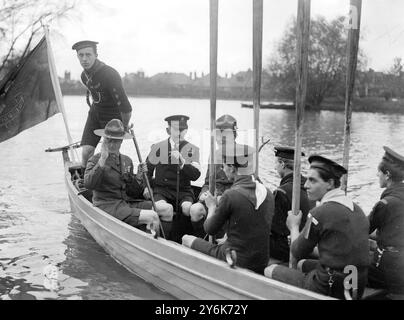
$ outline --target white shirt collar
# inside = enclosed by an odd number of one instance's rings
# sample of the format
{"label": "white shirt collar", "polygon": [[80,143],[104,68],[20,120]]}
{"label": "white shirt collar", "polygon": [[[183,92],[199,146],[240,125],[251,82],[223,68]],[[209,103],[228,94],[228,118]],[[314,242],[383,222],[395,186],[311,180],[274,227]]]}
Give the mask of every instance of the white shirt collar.
{"label": "white shirt collar", "polygon": [[352,211],[354,210],[354,204],[352,200],[348,197],[346,196],[344,191],[339,188],[338,188],[331,190],[324,195],[320,202],[320,205],[325,203],[328,202],[336,202],[342,205],[343,205]]}
{"label": "white shirt collar", "polygon": [[[175,144],[174,140],[170,137],[169,139],[170,145],[172,149],[175,149]],[[178,143],[178,147],[179,149],[179,145],[181,141]]]}

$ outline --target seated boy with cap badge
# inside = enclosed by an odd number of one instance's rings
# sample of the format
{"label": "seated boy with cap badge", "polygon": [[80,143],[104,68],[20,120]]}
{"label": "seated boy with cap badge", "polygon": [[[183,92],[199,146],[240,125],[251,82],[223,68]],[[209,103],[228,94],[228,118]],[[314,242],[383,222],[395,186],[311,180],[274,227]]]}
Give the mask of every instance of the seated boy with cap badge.
{"label": "seated boy with cap badge", "polygon": [[227,156],[227,151],[223,156],[223,165],[224,171],[229,180],[233,182],[231,188],[225,191],[222,196],[220,202],[208,191],[205,201],[208,208],[208,214],[204,224],[205,232],[213,236],[225,226],[227,236],[227,240],[217,245],[191,235],[184,235],[182,239],[183,245],[225,261],[230,252],[235,251],[231,261],[237,266],[248,269],[262,274],[269,260],[269,233],[274,212],[274,202],[272,193],[262,184],[253,177],[256,152],[254,148],[246,145],[237,145],[231,156]]}
{"label": "seated boy with cap badge", "polygon": [[[112,119],[121,119],[126,130],[130,121],[132,108],[130,103],[123,88],[121,77],[117,71],[113,68],[100,61],[98,58],[97,46],[98,42],[86,40],[75,43],[71,48],[76,51],[79,61],[84,70],[81,75],[81,79],[87,90],[86,99],[87,103],[90,108],[88,114],[81,141],[82,151],[82,166],[85,167],[88,160],[94,153],[96,147],[101,138],[93,133],[95,129],[103,129],[108,122]],[[90,103],[90,94],[92,98],[92,103]]]}
{"label": "seated boy with cap badge", "polygon": [[[286,221],[288,214],[292,207],[293,180],[294,158],[295,152],[294,148],[286,146],[275,146],[274,148],[276,160],[275,161],[275,168],[281,179],[279,187],[274,191],[275,205],[275,213],[272,222],[270,241],[270,247],[271,257],[281,260],[283,262],[288,262],[290,250],[288,240],[290,233],[286,225]],[[315,206],[315,202],[309,202],[304,185],[306,181],[305,177],[301,176],[300,201],[300,209],[302,212],[302,219],[298,230],[302,230],[305,224],[308,212],[311,208]],[[301,155],[304,157],[305,155],[302,151]]]}
{"label": "seated boy with cap badge", "polygon": [[379,184],[381,188],[385,188],[378,202],[376,203],[368,217],[370,225],[369,233],[376,232],[376,239],[377,247],[373,254],[371,265],[369,271],[368,285],[371,287],[387,289],[391,299],[403,299],[404,289],[404,182],[404,157],[390,148],[384,145],[384,154],[378,166],[378,170],[377,175],[379,179]]}
{"label": "seated boy with cap badge", "polygon": [[[146,160],[148,170],[148,174],[153,187],[153,193],[156,203],[167,203],[173,207],[176,213],[170,238],[175,241],[179,242],[183,234],[192,229],[189,217],[190,213],[190,208],[194,200],[194,194],[191,185],[191,181],[195,181],[199,178],[201,173],[200,168],[199,151],[198,147],[185,140],[185,136],[187,132],[189,117],[184,115],[173,115],[164,119],[169,123],[166,129],[169,138],[152,145],[151,150]],[[149,196],[146,189],[145,197]]]}
{"label": "seated boy with cap badge", "polygon": [[[237,136],[237,122],[235,118],[228,114],[226,114],[216,119],[216,140],[217,146],[215,158],[215,190],[218,202],[220,200],[221,196],[225,191],[231,187],[232,183],[227,177],[223,169],[222,162],[222,158],[223,150],[227,149],[232,150],[236,144],[235,140]],[[209,187],[209,179],[210,173],[209,166],[205,178],[205,182],[198,197],[198,201],[191,206],[190,211],[191,222],[194,230],[193,235],[201,238],[205,238],[205,232],[203,228],[203,223],[206,217],[208,210],[205,201]]]}
{"label": "seated boy with cap badge", "polygon": [[[367,233],[369,226],[367,219],[361,208],[350,199],[340,188],[340,179],[348,171],[343,167],[330,159],[317,155],[313,155],[308,158],[310,166],[305,185],[310,200],[319,201],[319,205],[310,211],[304,228],[299,235],[299,228],[302,215],[301,211],[296,216],[290,211],[286,222],[291,234],[291,251],[294,258],[298,261],[298,270],[275,264],[266,268],[264,273],[267,277],[333,297],[343,299],[345,295],[344,280],[353,271],[358,276],[351,279],[357,283],[352,284],[353,291],[349,294],[360,299],[367,281],[367,271],[369,263],[368,253],[369,249],[368,237]],[[311,253],[316,245],[318,246],[319,260],[305,260]]]}
{"label": "seated boy with cap badge", "polygon": [[120,148],[123,140],[133,138],[130,134],[125,132],[122,122],[118,119],[113,119],[106,124],[105,129],[99,129],[94,131],[95,134],[103,138],[101,152],[90,158],[87,164],[84,176],[84,186],[93,191],[93,204],[118,219],[135,227],[146,225],[158,232],[159,219],[166,234],[170,228],[173,214],[172,210],[168,205],[160,204],[156,205],[157,212],[152,210],[152,202],[144,200],[143,195],[145,185],[142,179],[142,172],[148,169],[145,164],[141,165],[136,176],[133,173],[133,164],[131,159],[127,156],[120,153]]}

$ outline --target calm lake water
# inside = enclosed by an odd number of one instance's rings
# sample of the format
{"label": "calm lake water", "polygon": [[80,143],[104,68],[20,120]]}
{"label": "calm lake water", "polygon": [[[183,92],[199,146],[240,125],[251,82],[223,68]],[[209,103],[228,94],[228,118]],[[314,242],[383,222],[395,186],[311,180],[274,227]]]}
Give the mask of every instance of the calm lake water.
{"label": "calm lake water", "polygon": [[[63,163],[60,153],[44,153],[45,148],[66,145],[67,141],[62,116],[59,114],[0,145],[0,299],[174,299],[169,294],[161,291],[129,272],[117,263],[99,247],[78,221],[71,214],[66,190],[63,181]],[[382,191],[377,185],[376,168],[383,153],[382,145],[388,145],[404,155],[403,133],[404,129],[404,116],[364,113],[354,113],[352,121],[352,133],[349,184],[349,193],[368,213]],[[190,116],[188,139],[201,147],[202,163],[205,177],[209,146],[206,135],[209,124],[209,100],[182,99],[130,98],[134,110],[132,119],[143,156],[147,155],[151,144],[166,137],[164,117],[180,113]],[[306,113],[303,134],[303,148],[307,155],[316,152],[342,162],[344,117],[343,113],[324,111],[313,113]],[[273,168],[274,158],[271,145],[276,144],[294,145],[295,116],[293,111],[283,110],[262,110],[260,135],[271,139],[271,143],[263,148],[260,155],[260,175],[265,184],[272,189],[280,182]],[[217,101],[217,117],[228,112],[237,118],[240,131],[239,142],[249,142],[253,120],[253,109],[241,108],[239,101]],[[64,100],[72,136],[75,142],[80,140],[88,109],[84,97],[66,96]],[[55,290],[46,289],[44,268],[50,263],[58,268],[59,287]],[[136,160],[136,154],[132,141],[125,141],[121,151]],[[307,163],[303,162],[303,169],[307,169]]]}

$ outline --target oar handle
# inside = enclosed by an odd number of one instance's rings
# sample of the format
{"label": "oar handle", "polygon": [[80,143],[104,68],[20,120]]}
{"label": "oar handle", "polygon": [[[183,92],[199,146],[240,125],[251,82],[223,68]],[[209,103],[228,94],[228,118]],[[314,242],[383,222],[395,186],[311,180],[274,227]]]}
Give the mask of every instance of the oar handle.
{"label": "oar handle", "polygon": [[[143,172],[143,176],[152,202],[153,209],[157,214],[157,210],[153,194],[148,177],[146,172]],[[139,147],[137,142],[136,137],[132,128],[131,126],[129,130],[130,130],[137,154],[139,162],[142,166],[143,163],[142,158]],[[165,238],[164,230],[163,230],[159,216],[158,218],[160,227],[163,237]]]}

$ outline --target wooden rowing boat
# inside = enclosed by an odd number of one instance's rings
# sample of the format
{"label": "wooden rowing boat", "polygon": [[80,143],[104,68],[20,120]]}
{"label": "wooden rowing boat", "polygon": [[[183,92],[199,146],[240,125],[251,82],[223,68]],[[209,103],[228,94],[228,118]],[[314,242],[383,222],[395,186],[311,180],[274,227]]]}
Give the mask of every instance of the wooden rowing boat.
{"label": "wooden rowing boat", "polygon": [[70,161],[67,147],[47,151],[62,151],[63,155],[65,171],[65,181],[71,206],[72,213],[76,216],[98,244],[102,247],[119,263],[148,282],[180,299],[280,299],[284,300],[295,299],[331,299],[328,297],[273,280],[242,268],[232,268],[226,263],[173,242],[161,238],[155,239],[152,235],[124,223],[96,207],[81,194],[74,184],[74,170],[78,166]]}

